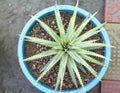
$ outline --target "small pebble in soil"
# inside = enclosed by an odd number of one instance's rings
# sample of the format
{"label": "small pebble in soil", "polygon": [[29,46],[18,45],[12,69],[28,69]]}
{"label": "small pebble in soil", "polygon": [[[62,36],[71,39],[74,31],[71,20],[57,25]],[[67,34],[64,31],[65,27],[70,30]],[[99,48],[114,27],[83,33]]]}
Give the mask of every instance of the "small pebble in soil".
{"label": "small pebble in soil", "polygon": [[86,26],[84,29],[85,30],[87,30]]}
{"label": "small pebble in soil", "polygon": [[54,25],[55,23],[55,21],[52,21],[51,24]]}
{"label": "small pebble in soil", "polygon": [[34,70],[36,69],[36,65],[34,63],[32,66],[33,71]]}
{"label": "small pebble in soil", "polygon": [[44,65],[47,63],[43,62],[43,66]]}
{"label": "small pebble in soil", "polygon": [[51,78],[52,78],[52,75],[48,76]]}
{"label": "small pebble in soil", "polygon": [[42,33],[40,34],[43,36],[46,34]]}
{"label": "small pebble in soil", "polygon": [[37,53],[37,54],[41,52],[39,50],[35,52]]}
{"label": "small pebble in soil", "polygon": [[90,80],[88,79],[83,80],[86,82]]}
{"label": "small pebble in soil", "polygon": [[43,65],[39,65],[37,68],[38,70],[39,68],[40,72],[43,67]]}
{"label": "small pebble in soil", "polygon": [[55,78],[57,75],[56,73],[53,74]]}
{"label": "small pebble in soil", "polygon": [[48,83],[51,83],[51,81],[52,80],[48,79]]}

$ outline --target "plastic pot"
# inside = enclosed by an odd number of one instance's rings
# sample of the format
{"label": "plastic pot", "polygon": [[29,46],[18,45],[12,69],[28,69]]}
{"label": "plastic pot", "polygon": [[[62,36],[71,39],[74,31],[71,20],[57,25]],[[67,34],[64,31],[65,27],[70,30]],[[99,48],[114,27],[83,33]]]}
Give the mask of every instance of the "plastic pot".
{"label": "plastic pot", "polygon": [[[41,83],[40,82],[36,83],[36,79],[34,78],[26,64],[27,63],[23,61],[24,57],[24,36],[28,35],[27,34],[34,25],[36,22],[35,20],[31,18],[27,23],[22,31],[22,32],[19,39],[18,48],[18,53],[19,63],[22,70],[27,79],[31,82],[31,84],[39,90],[45,93],[54,93],[54,89],[51,88]],[[47,16],[54,13],[54,11],[55,7],[53,6],[48,8],[47,8],[39,12],[35,15],[38,18],[44,18],[42,17]],[[60,11],[69,12],[73,12],[75,7],[74,6],[66,5],[59,5],[58,7]],[[102,32],[100,34],[102,38],[105,43],[110,45],[110,42],[109,37],[105,29],[104,28],[104,27],[101,28]],[[102,79],[106,72],[109,66],[110,62],[108,60],[104,60],[104,63],[107,64],[107,67],[102,67],[99,72],[98,75],[100,78],[101,79]],[[98,81],[95,77],[92,81],[85,86],[86,91],[88,91],[94,87],[99,83],[99,79]],[[81,87],[80,88],[69,90],[63,90],[60,92],[65,93],[84,93],[81,91],[83,91]],[[84,18],[90,14],[90,13],[80,8],[78,10],[78,15],[82,16]],[[104,56],[108,58],[112,57],[111,56],[111,48],[109,47],[105,47],[104,52]],[[91,21],[92,24],[96,26],[96,25],[100,25],[101,23],[94,17]],[[60,93],[59,89],[57,92],[58,93]]]}

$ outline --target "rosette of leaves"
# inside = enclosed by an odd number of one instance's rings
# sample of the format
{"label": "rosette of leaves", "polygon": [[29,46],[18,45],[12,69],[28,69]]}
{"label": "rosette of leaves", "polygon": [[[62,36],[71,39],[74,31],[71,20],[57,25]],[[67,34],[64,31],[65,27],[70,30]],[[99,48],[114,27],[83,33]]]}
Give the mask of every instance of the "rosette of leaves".
{"label": "rosette of leaves", "polygon": [[[99,57],[107,60],[111,60],[104,56],[94,52],[90,50],[93,50],[98,49],[102,47],[112,47],[112,46],[101,43],[95,42],[99,40],[85,40],[92,36],[102,31],[100,28],[103,27],[104,24],[99,25],[90,30],[85,33],[81,35],[81,33],[85,27],[90,21],[97,13],[96,11],[94,14],[93,14],[86,17],[78,28],[75,27],[75,22],[77,14],[78,6],[78,1],[77,3],[72,16],[69,22],[67,29],[67,31],[65,31],[62,21],[59,9],[58,8],[56,4],[55,9],[55,15],[59,32],[60,35],[57,35],[53,29],[51,28],[39,19],[34,16],[32,16],[32,18],[39,22],[40,26],[55,40],[53,41],[51,41],[42,39],[35,37],[25,36],[25,38],[27,41],[43,45],[49,47],[51,47],[51,49],[47,51],[45,51],[39,54],[37,54],[25,59],[24,61],[29,61],[39,59],[44,57],[53,55],[53,58],[45,65],[41,71],[41,73],[37,80],[37,82],[56,64],[59,62],[60,62],[58,75],[57,78],[55,89],[55,91],[57,90],[60,85],[60,90],[61,90],[65,72],[66,70],[66,68],[68,68],[70,75],[75,86],[78,87],[78,83],[76,79],[76,77],[83,88],[84,93],[85,91],[85,90],[83,82],[81,76],[81,72],[80,74],[78,69],[79,69],[83,72],[86,73],[85,67],[89,71],[99,80],[101,80],[100,79],[97,74],[97,72],[87,63],[89,62],[91,62],[98,65],[105,66],[105,64],[104,64],[98,60],[97,60],[90,56],[92,56]],[[88,59],[88,62],[87,61]]]}

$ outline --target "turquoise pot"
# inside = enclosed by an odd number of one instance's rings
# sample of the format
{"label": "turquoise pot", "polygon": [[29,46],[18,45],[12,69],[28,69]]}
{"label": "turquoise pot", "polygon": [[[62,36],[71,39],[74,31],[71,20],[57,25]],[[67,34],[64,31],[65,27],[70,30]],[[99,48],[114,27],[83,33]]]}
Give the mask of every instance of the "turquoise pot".
{"label": "turquoise pot", "polygon": [[[31,82],[31,84],[39,90],[45,93],[54,93],[54,89],[51,88],[41,83],[40,82],[36,83],[36,79],[34,78],[26,64],[27,63],[23,61],[24,59],[24,36],[28,35],[27,34],[34,25],[36,22],[35,20],[31,18],[27,23],[22,31],[22,32],[19,39],[18,46],[18,53],[19,63],[22,70],[27,79]],[[39,12],[35,15],[38,18],[44,18],[42,17],[46,16],[50,14],[53,14],[54,12],[55,7],[53,6],[48,8],[47,8]],[[59,11],[69,12],[73,12],[75,7],[74,6],[66,5],[60,5],[57,7],[61,10]],[[104,63],[107,64],[107,67],[102,67],[99,72],[98,75],[100,78],[101,79],[102,79],[106,72],[109,66],[110,62],[108,60],[104,60]],[[101,28],[102,32],[100,34],[105,43],[110,45],[110,42],[109,37],[104,27]],[[88,91],[92,89],[94,87],[99,83],[99,79],[98,81],[95,77],[92,81],[85,86],[86,91]],[[81,91],[83,91],[81,87],[80,88],[69,90],[64,90],[60,92],[62,93],[84,93]],[[80,8],[78,10],[78,15],[82,16],[84,18],[90,14],[90,13]],[[105,47],[104,52],[104,56],[108,58],[112,57],[111,56],[111,48],[109,47]],[[100,25],[101,23],[94,17],[91,21],[92,24],[96,26],[96,25]],[[58,93],[60,93],[59,89],[57,92]]]}

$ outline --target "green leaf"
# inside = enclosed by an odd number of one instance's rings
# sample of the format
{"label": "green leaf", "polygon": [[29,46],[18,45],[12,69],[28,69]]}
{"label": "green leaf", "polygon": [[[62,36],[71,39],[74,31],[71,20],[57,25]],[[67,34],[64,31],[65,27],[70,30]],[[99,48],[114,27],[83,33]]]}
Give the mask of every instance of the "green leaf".
{"label": "green leaf", "polygon": [[53,57],[51,62],[41,74],[38,78],[37,81],[38,82],[50,69],[60,60],[64,53],[65,52],[60,51]]}
{"label": "green leaf", "polygon": [[73,82],[77,89],[78,86],[75,75],[74,71],[72,67],[68,61],[67,65],[69,72]]}
{"label": "green leaf", "polygon": [[[87,41],[77,42],[73,44],[69,44],[72,46],[69,48],[74,49],[79,49],[83,47],[81,46],[85,47],[84,46],[86,47],[86,45],[88,45],[92,44],[97,41],[99,40],[89,40]],[[101,44],[101,43],[100,42],[100,44]]]}
{"label": "green leaf", "polygon": [[74,42],[76,43],[81,42],[86,39],[102,31],[100,30],[98,31],[89,31],[77,38]]}
{"label": "green leaf", "polygon": [[75,43],[74,46],[71,47],[71,49],[83,49],[81,48],[88,50],[88,49],[91,50],[100,48],[105,47],[110,47],[114,48],[115,47],[107,44],[101,43],[95,43],[81,42],[82,43],[78,42],[80,43]]}
{"label": "green leaf", "polygon": [[93,43],[99,41],[99,39],[95,39],[91,40],[84,41],[81,43]]}
{"label": "green leaf", "polygon": [[39,71],[42,72],[49,66],[49,65],[52,61],[52,59],[50,59],[46,65]]}
{"label": "green leaf", "polygon": [[[74,38],[74,34],[76,33],[74,33],[70,36],[72,37],[69,39],[69,45],[71,43]],[[75,26],[73,30],[73,32],[77,31],[76,30],[77,26]]]}
{"label": "green leaf", "polygon": [[69,51],[69,55],[77,62],[81,64],[87,68],[99,81],[100,79],[97,74],[97,73],[85,60],[75,52],[73,51]]}
{"label": "green leaf", "polygon": [[32,18],[39,22],[42,28],[50,35],[51,35],[51,36],[56,42],[60,43],[60,38],[50,27],[40,20],[34,16],[32,16]]}
{"label": "green leaf", "polygon": [[74,35],[75,37],[74,38],[78,37],[82,31],[85,27],[90,21],[97,13],[96,11],[93,15],[90,15],[87,17],[86,18],[81,24],[76,31]]}
{"label": "green leaf", "polygon": [[84,73],[87,74],[87,73],[84,67],[79,63],[77,63],[77,67]]}
{"label": "green leaf", "polygon": [[69,42],[74,31],[74,29],[76,18],[78,6],[79,0],[77,0],[76,6],[75,7],[74,12],[72,16],[68,25],[66,37],[68,43]]}
{"label": "green leaf", "polygon": [[25,36],[25,39],[28,39],[26,41],[32,42],[42,45],[52,47],[60,45],[59,44],[55,42],[41,39],[36,37]]}
{"label": "green leaf", "polygon": [[57,7],[57,4],[55,7],[55,15],[57,23],[58,28],[60,33],[61,39],[64,40],[65,36],[65,32],[64,28],[61,17],[60,12]]}
{"label": "green leaf", "polygon": [[85,55],[81,55],[82,57],[90,62],[95,63],[95,64],[103,66],[103,63],[89,56]]}
{"label": "green leaf", "polygon": [[85,44],[80,46],[81,48],[94,47],[113,47],[113,48],[115,47],[107,44],[101,43],[87,43],[89,44]]}
{"label": "green leaf", "polygon": [[99,47],[101,46],[97,46],[93,47],[86,47],[82,49],[89,50],[93,50],[98,49],[103,47],[104,46]]}
{"label": "green leaf", "polygon": [[[59,84],[60,84],[60,88],[61,90],[63,81],[66,68],[68,58],[68,54],[64,54],[64,56],[63,56],[61,61],[60,64],[59,70],[56,83],[55,90],[55,92],[58,88]],[[61,84],[59,83],[61,82]]]}
{"label": "green leaf", "polygon": [[76,52],[80,54],[84,54],[94,56],[106,59],[107,60],[112,60],[104,56],[94,52],[85,50],[84,49],[80,49],[77,51]]}
{"label": "green leaf", "polygon": [[40,58],[52,55],[56,54],[58,52],[55,50],[50,50],[43,52],[32,56],[25,59],[23,60],[26,61],[31,61],[36,59],[40,59]]}
{"label": "green leaf", "polygon": [[72,43],[76,41],[76,42],[80,42],[98,33],[102,31],[103,30],[98,30],[102,27],[104,27],[102,26],[106,24],[104,23],[102,24],[101,24],[90,30],[85,33],[74,40],[73,39]]}
{"label": "green leaf", "polygon": [[75,73],[83,89],[83,92],[86,92],[86,90],[85,90],[83,82],[79,72],[74,60],[71,58],[69,58],[69,62]]}
{"label": "green leaf", "polygon": [[61,45],[57,45],[59,46],[54,46],[53,49],[59,50],[63,50],[63,49]]}

